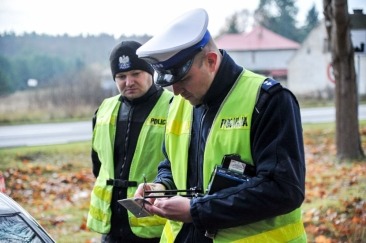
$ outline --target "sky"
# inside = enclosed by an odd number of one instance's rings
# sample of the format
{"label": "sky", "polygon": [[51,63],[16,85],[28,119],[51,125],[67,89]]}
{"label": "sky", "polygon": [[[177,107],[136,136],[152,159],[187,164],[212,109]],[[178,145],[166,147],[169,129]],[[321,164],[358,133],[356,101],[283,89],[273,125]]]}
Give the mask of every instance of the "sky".
{"label": "sky", "polygon": [[[153,35],[160,31],[170,21],[187,11],[196,8],[204,8],[208,12],[209,18],[209,24],[208,28],[213,36],[217,35],[221,29],[225,26],[225,20],[234,13],[240,10],[247,9],[252,12],[258,7],[259,0],[181,0],[179,1],[169,0],[61,0],[0,0],[0,33],[9,32],[13,32],[19,34],[35,32],[38,34],[59,35],[68,34],[69,36],[86,35],[98,35],[102,33],[113,35],[116,39],[122,35],[128,36],[135,35]],[[298,19],[299,23],[303,23],[307,13],[314,3],[322,19],[322,0],[297,0],[296,3],[299,9]],[[366,13],[366,0],[348,0],[349,9],[360,8]]]}

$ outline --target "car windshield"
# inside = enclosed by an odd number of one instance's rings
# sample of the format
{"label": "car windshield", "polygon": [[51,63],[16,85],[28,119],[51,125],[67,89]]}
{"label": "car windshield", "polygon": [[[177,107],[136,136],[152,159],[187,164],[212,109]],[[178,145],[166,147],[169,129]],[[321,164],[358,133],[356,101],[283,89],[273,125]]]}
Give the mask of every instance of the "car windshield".
{"label": "car windshield", "polygon": [[13,215],[5,215],[0,216],[0,242],[27,242],[34,243],[43,242],[27,223],[23,221],[23,219],[16,214],[11,214]]}

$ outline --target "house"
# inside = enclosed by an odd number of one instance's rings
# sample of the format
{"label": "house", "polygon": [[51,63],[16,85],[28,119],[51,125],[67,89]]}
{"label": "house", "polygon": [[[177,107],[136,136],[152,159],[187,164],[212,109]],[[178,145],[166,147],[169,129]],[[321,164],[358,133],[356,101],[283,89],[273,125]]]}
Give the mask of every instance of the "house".
{"label": "house", "polygon": [[296,53],[290,61],[288,67],[288,80],[287,85],[290,90],[296,94],[304,96],[329,98],[333,94],[334,88],[334,80],[331,74],[330,66],[331,56],[327,42],[327,34],[325,29],[324,20],[311,31],[303,42],[301,48]]}
{"label": "house", "polygon": [[[332,71],[329,43],[324,21],[321,21],[319,25],[312,30],[302,44],[300,49],[296,53],[290,61],[288,67],[288,80],[287,84],[288,88],[298,95],[304,96],[324,98],[331,98],[334,94],[335,83]],[[366,38],[366,15],[362,14],[362,10],[355,10],[354,13],[350,15],[351,23],[351,36],[352,42],[355,52],[355,60],[356,82],[357,82],[359,95],[366,95],[366,52],[365,48]]]}
{"label": "house", "polygon": [[216,42],[219,48],[225,49],[234,60],[240,65],[249,70],[269,76],[270,76],[280,81],[286,85],[288,68],[288,62],[300,47],[300,44],[277,34],[261,26],[256,26],[249,33],[231,34],[224,34],[215,39]]}

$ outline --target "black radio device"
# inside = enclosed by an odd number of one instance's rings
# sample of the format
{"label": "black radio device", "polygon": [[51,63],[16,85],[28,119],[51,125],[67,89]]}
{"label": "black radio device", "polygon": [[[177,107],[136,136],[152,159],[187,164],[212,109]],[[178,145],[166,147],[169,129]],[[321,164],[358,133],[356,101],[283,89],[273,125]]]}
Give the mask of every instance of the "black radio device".
{"label": "black radio device", "polygon": [[241,161],[240,155],[236,154],[230,154],[223,157],[221,165],[216,165],[214,170],[211,175],[210,181],[207,190],[207,194],[211,195],[212,194],[222,189],[235,186],[247,181],[251,177],[255,176],[255,167],[249,164],[242,160]]}

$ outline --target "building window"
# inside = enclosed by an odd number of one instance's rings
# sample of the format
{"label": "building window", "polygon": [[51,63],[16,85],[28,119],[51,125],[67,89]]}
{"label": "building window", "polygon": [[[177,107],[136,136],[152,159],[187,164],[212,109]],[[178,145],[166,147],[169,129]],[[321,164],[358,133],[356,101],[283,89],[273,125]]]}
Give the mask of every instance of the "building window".
{"label": "building window", "polygon": [[306,51],[309,56],[311,53],[311,48],[309,47],[308,46]]}
{"label": "building window", "polygon": [[330,52],[330,42],[328,38],[324,38],[323,43],[323,53],[327,53]]}
{"label": "building window", "polygon": [[251,58],[253,65],[255,62],[255,58],[256,60],[255,55],[255,51],[254,51],[252,52],[251,53]]}

